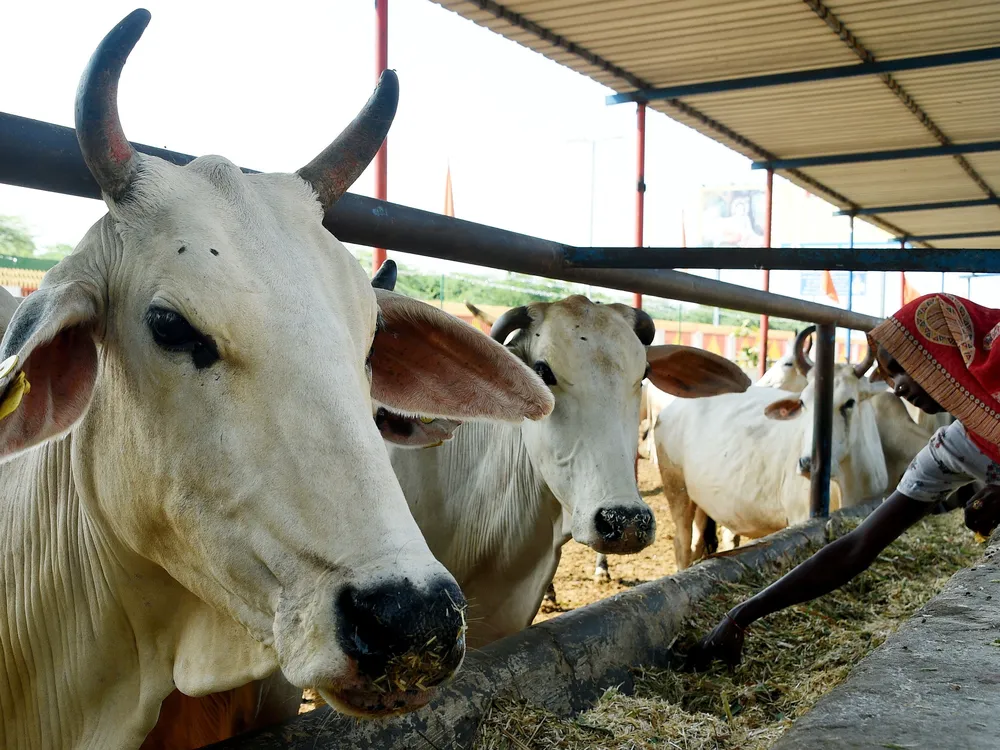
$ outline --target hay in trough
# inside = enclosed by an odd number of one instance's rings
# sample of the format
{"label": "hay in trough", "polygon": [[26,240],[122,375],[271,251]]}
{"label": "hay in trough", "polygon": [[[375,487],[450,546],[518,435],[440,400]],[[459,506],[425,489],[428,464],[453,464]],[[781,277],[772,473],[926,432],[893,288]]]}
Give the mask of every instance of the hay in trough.
{"label": "hay in trough", "polygon": [[[594,750],[638,750],[669,748],[684,750],[768,749],[796,718],[811,708],[818,699],[846,677],[851,668],[942,588],[952,574],[973,562],[981,553],[958,513],[927,518],[890,546],[870,569],[842,589],[817,600],[765,618],[750,628],[742,664],[732,674],[720,664],[701,674],[649,670],[636,673],[636,694],[630,697],[615,690],[608,691],[594,708],[574,718],[563,718],[515,699],[495,702],[479,729],[476,750],[544,750],[550,748],[586,748]],[[699,604],[698,612],[687,624],[676,648],[686,650],[717,623],[725,611],[776,578],[751,575],[741,583],[721,585],[719,594]]]}

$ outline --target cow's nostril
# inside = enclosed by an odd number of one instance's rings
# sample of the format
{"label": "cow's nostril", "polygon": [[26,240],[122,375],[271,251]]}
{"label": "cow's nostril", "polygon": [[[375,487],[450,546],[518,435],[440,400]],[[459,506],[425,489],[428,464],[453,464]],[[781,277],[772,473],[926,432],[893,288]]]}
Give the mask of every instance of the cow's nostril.
{"label": "cow's nostril", "polygon": [[599,535],[606,541],[617,541],[622,535],[624,524],[621,512],[616,509],[600,509],[595,517],[595,527]]}

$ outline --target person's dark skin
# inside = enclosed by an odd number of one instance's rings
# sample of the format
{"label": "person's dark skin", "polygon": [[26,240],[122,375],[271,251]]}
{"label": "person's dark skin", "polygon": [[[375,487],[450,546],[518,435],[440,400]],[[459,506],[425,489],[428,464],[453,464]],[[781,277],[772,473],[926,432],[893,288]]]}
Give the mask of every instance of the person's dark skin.
{"label": "person's dark skin", "polygon": [[[867,569],[884,549],[934,508],[932,503],[922,502],[895,491],[854,530],[826,546],[771,585],[729,611],[723,620],[706,636],[688,656],[689,666],[700,670],[714,660],[720,660],[732,667],[741,661],[745,630],[755,621],[772,613],[826,594],[842,586]],[[881,375],[897,394],[927,413],[939,413],[945,410],[880,346],[877,356]],[[1000,499],[1000,488],[989,487],[969,502],[969,508],[985,495],[995,500]],[[999,502],[986,502],[987,506],[994,509],[1000,506]]]}

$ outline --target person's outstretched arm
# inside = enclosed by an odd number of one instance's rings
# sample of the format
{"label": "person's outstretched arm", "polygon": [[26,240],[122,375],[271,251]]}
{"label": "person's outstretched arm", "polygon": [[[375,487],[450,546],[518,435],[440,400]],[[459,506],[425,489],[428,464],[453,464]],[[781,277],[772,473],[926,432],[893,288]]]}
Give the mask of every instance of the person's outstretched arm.
{"label": "person's outstretched arm", "polygon": [[892,494],[854,530],[824,547],[784,576],[754,596],[730,610],[716,628],[703,639],[689,658],[694,668],[702,668],[716,658],[733,666],[741,660],[745,628],[760,618],[793,605],[814,599],[841,587],[870,566],[881,551],[932,510],[932,504],[915,500],[897,491]]}

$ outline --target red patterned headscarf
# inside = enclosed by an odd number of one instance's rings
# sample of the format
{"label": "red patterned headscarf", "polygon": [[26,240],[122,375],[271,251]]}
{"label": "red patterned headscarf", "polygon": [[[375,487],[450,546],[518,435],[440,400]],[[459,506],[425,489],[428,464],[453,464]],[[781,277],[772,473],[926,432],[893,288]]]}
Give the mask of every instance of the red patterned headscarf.
{"label": "red patterned headscarf", "polygon": [[964,298],[942,293],[921,296],[904,306],[869,333],[869,342],[884,347],[913,379],[937,402],[964,425],[972,441],[995,461],[1000,462],[1000,328],[1000,311],[980,306]]}

